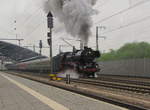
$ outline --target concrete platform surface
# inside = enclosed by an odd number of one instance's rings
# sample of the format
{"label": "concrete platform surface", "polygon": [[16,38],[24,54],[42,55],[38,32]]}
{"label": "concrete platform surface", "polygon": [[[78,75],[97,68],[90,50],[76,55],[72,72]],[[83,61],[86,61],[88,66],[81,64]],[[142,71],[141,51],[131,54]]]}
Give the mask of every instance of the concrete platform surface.
{"label": "concrete platform surface", "polygon": [[5,72],[0,72],[0,110],[127,110],[127,109],[110,104],[97,100],[87,97],[74,93],[64,90],[50,86],[46,85],[33,81],[8,74],[4,73]]}

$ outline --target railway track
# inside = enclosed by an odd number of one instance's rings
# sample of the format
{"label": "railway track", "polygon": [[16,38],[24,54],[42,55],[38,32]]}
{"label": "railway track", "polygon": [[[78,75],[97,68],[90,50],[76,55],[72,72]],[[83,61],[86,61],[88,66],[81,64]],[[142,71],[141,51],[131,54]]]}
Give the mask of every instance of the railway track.
{"label": "railway track", "polygon": [[103,76],[99,78],[96,79],[99,80],[112,82],[116,82],[117,81],[121,83],[133,84],[137,85],[150,86],[150,79],[138,78],[129,77],[125,77],[121,76],[123,77],[116,77],[118,76],[114,77],[116,76],[109,77],[111,76],[108,77],[104,76],[106,77]]}
{"label": "railway track", "polygon": [[[71,79],[70,78],[71,82],[83,84],[86,84],[98,87],[112,88],[113,89],[122,90],[129,91],[135,93],[149,94],[150,96],[150,82],[135,80],[129,79],[131,80],[127,79],[123,79],[123,77],[119,79],[120,78],[108,77],[110,78],[106,77],[102,77],[98,79],[82,79],[84,78],[80,79]],[[37,74],[39,75],[32,74],[32,76],[36,76],[46,78],[47,80],[48,76],[49,75],[45,75]],[[31,75],[31,73],[27,73],[30,75]],[[66,79],[62,80],[65,81],[66,81]]]}
{"label": "railway track", "polygon": [[142,84],[144,85],[138,85],[137,83],[135,84],[132,83],[132,84],[127,83],[122,81],[123,80],[115,82],[110,81],[112,82],[108,81],[95,80],[81,79],[71,79],[71,82],[86,84],[92,85],[100,87],[104,87],[116,89],[130,91],[139,93],[150,94],[150,86],[147,86],[147,83],[146,85]]}
{"label": "railway track", "polygon": [[[150,82],[135,81],[134,79],[134,81],[132,80],[113,78],[103,78],[99,79],[71,79],[71,82],[77,83],[86,84],[99,87],[111,88],[114,89],[123,90],[130,91],[134,93],[150,94]],[[46,78],[48,78],[48,76],[46,75],[39,75],[41,74],[35,76]],[[33,76],[35,75],[33,74],[32,74]],[[66,79],[63,80],[66,81]]]}

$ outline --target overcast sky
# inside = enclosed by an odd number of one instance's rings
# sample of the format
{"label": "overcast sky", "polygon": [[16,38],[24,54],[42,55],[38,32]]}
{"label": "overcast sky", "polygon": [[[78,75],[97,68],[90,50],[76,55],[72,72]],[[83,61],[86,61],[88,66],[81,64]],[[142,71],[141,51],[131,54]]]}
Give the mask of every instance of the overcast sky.
{"label": "overcast sky", "polygon": [[[100,39],[99,42],[99,47],[101,51],[108,51],[111,49],[116,49],[123,45],[124,44],[130,42],[134,42],[145,41],[150,42],[150,0],[99,0],[94,8],[98,10],[100,12],[99,13],[93,16],[93,20],[94,24],[92,28],[92,34],[89,41],[89,46],[95,48],[95,27],[98,26],[105,26],[106,28],[107,29],[99,30],[99,34],[102,36],[106,36],[106,39]],[[43,1],[45,0],[0,0],[0,38],[16,38],[16,33],[18,34],[17,38],[23,38],[22,46],[25,45],[38,45],[40,39],[43,41],[44,46],[48,46],[47,43],[47,32],[46,13],[44,13],[43,8]],[[59,38],[62,37],[67,38],[71,38],[71,36],[65,32],[65,30],[62,24],[55,18],[53,34],[53,47],[54,55],[58,53],[58,48],[60,44],[66,44]],[[70,42],[74,45],[78,47],[79,47],[79,42],[73,41],[68,41]],[[44,49],[43,54],[48,56],[49,54],[49,49]],[[64,50],[68,50],[72,48],[67,47],[65,48],[62,49]],[[8,41],[16,44],[17,44],[17,41]],[[15,31],[14,29],[16,26],[17,30]],[[15,19],[18,22],[14,23]],[[38,48],[36,51],[38,52]],[[121,11],[124,10],[126,11]]]}

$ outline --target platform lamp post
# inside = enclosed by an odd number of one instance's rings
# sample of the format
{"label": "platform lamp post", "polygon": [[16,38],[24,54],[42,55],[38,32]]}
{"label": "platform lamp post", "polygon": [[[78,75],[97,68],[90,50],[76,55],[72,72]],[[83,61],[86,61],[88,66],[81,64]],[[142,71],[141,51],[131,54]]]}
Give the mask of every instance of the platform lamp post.
{"label": "platform lamp post", "polygon": [[53,16],[51,12],[49,12],[47,16],[47,25],[49,29],[49,32],[47,34],[48,37],[47,40],[50,47],[50,62],[51,70],[50,68],[51,72],[52,75],[53,71],[53,65],[52,52],[52,35],[53,21]]}

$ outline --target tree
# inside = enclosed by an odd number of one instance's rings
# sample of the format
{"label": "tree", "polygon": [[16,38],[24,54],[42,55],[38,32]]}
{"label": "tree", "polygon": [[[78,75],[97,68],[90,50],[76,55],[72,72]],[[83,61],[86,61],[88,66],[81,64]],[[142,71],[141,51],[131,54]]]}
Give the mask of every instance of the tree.
{"label": "tree", "polygon": [[110,52],[103,54],[102,53],[102,57],[98,60],[102,61],[115,60],[127,59],[140,58],[150,58],[150,44],[146,42],[138,42],[140,43],[136,42],[132,42],[134,43],[128,43],[121,47],[120,49],[116,50],[111,50]]}

